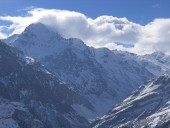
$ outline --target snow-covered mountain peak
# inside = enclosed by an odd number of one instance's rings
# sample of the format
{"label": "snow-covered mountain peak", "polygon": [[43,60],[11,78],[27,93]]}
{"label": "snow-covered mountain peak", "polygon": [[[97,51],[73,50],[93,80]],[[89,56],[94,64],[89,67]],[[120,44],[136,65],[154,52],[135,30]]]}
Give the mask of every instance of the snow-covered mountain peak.
{"label": "snow-covered mountain peak", "polygon": [[72,47],[79,49],[85,50],[87,47],[83,41],[77,38],[70,38],[66,40],[71,43]]}
{"label": "snow-covered mountain peak", "polygon": [[23,32],[22,34],[26,34],[27,37],[28,35],[32,36],[32,39],[35,35],[36,37],[36,38],[47,41],[47,39],[58,38],[60,39],[61,37],[59,34],[54,32],[48,28],[48,27],[41,23],[35,23],[31,24],[27,27],[26,28]]}
{"label": "snow-covered mountain peak", "polygon": [[64,39],[66,38],[61,37],[61,35],[49,29],[48,27],[41,23],[34,23],[30,25],[21,33],[22,34],[16,36],[12,36],[5,40],[5,42],[11,44],[11,45],[16,47],[23,51],[26,55],[30,56],[34,55],[34,58],[39,59],[39,60],[44,57],[51,55],[53,55],[59,53],[63,50],[67,48],[75,49],[79,51],[82,50],[86,50],[87,48],[87,47],[82,40],[74,38]]}
{"label": "snow-covered mountain peak", "polygon": [[40,33],[45,30],[48,31],[49,31],[44,24],[37,22],[39,23],[33,23],[31,24],[27,27],[26,27],[25,31],[31,31],[35,33]]}
{"label": "snow-covered mountain peak", "polygon": [[[34,53],[34,58],[41,58],[45,56],[46,55],[50,55],[57,51],[61,49],[61,46],[64,47],[64,44],[61,44],[64,39],[58,34],[54,32],[49,29],[44,25],[40,23],[35,23],[30,25],[29,25],[20,35],[12,36],[5,40],[5,42],[10,44],[11,45],[16,47],[23,51],[26,55],[30,56],[30,52]],[[65,42],[65,45],[68,45],[68,43],[66,44]]]}
{"label": "snow-covered mountain peak", "polygon": [[24,31],[21,35],[25,35],[26,34],[34,36],[32,38],[36,36],[36,38],[40,41],[42,41],[38,43],[42,43],[41,42],[48,44],[47,43],[53,42],[58,43],[63,43],[63,45],[69,42],[72,45],[76,46],[81,47],[85,46],[84,42],[81,40],[77,38],[72,38],[66,39],[64,38],[59,34],[53,31],[45,25],[41,23],[35,23],[31,24],[27,27],[26,28]]}
{"label": "snow-covered mountain peak", "polygon": [[39,22],[35,23],[33,23],[26,27],[24,31],[23,32],[23,33],[28,32],[32,33],[38,36],[42,35],[41,36],[42,38],[43,35],[41,34],[45,34],[46,36],[51,34],[52,35],[56,35],[61,37],[59,34],[53,31],[45,25]]}

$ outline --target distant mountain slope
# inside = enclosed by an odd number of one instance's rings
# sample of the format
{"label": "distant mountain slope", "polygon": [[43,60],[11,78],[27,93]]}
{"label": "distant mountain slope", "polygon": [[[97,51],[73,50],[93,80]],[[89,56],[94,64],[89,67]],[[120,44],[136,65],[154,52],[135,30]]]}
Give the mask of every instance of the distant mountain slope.
{"label": "distant mountain slope", "polygon": [[142,127],[149,128],[169,128],[170,126],[170,74],[166,74],[161,76],[149,81],[149,82],[142,86],[136,91],[135,91],[122,102],[116,106],[108,113],[99,120],[94,123],[94,128],[123,128],[132,128],[130,127],[137,128],[144,128]]}
{"label": "distant mountain slope", "polygon": [[160,67],[161,67],[160,73],[163,73],[170,70],[170,56],[165,54],[161,52],[153,52],[155,53],[145,55],[141,57],[143,60],[148,61]]}
{"label": "distant mountain slope", "polygon": [[78,115],[71,105],[77,104],[84,105],[88,109],[93,110],[93,108],[89,102],[81,96],[71,89],[70,89],[64,84],[59,81],[56,77],[51,74],[32,58],[24,56],[22,53],[15,48],[10,47],[0,41],[0,127],[8,128],[54,128],[58,127],[67,128],[87,128],[89,123],[86,119]]}
{"label": "distant mountain slope", "polygon": [[19,35],[15,35],[15,39],[11,37],[4,41],[22,50],[26,54],[34,58],[39,61],[52,72],[61,80],[72,86],[73,88],[83,96],[89,99],[89,100],[93,105],[96,112],[89,111],[85,109],[83,105],[75,105],[73,106],[79,113],[88,118],[94,118],[102,115],[106,112],[115,104],[121,100],[125,97],[134,89],[144,82],[153,77],[153,74],[148,71],[144,66],[131,59],[123,57],[121,53],[115,53],[107,49],[103,48],[99,49],[95,49],[91,47],[86,46],[81,40],[73,38],[67,39],[60,36],[60,35],[49,30],[47,27],[40,23],[35,23],[37,24],[32,24],[26,28],[24,32]]}

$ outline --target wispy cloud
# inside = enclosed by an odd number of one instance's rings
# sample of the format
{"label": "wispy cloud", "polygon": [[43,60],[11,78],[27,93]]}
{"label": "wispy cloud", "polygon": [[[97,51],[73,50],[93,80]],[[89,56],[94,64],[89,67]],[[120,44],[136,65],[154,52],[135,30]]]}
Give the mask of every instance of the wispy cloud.
{"label": "wispy cloud", "polygon": [[35,6],[30,6],[20,9],[16,10],[18,11],[28,11],[32,10],[36,8]]}
{"label": "wispy cloud", "polygon": [[160,7],[160,4],[156,4],[152,5],[152,8],[156,8]]}

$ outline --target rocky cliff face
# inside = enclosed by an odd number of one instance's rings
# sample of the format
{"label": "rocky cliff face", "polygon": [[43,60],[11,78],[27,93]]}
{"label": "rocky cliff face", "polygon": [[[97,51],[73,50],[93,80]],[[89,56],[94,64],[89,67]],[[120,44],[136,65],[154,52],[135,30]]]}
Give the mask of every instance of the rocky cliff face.
{"label": "rocky cliff face", "polygon": [[78,94],[56,78],[55,76],[50,73],[43,67],[33,59],[29,57],[25,56],[19,51],[15,48],[10,47],[0,41],[0,98],[0,126],[7,128],[14,127],[19,128],[17,127],[26,128],[54,128],[58,127],[67,128],[76,128],[74,127],[81,128],[88,127],[88,121],[84,118],[78,115],[71,105],[78,104],[83,105],[92,110],[94,109],[89,102],[84,98]]}

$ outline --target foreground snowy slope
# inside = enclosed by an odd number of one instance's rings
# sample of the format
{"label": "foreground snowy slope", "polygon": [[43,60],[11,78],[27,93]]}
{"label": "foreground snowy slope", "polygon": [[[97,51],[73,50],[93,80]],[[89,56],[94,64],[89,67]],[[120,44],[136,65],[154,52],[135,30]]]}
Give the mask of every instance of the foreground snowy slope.
{"label": "foreground snowy slope", "polygon": [[23,33],[19,35],[15,35],[7,39],[6,42],[18,48],[23,51],[27,55],[32,57],[39,61],[59,78],[63,81],[70,85],[74,90],[78,92],[83,96],[89,99],[89,100],[93,105],[95,109],[95,112],[87,110],[84,105],[72,105],[79,113],[88,118],[94,118],[97,116],[102,115],[110,109],[113,105],[121,100],[139,85],[151,78],[154,75],[148,71],[143,65],[138,63],[131,59],[124,58],[121,54],[117,54],[107,49],[103,48],[99,49],[95,49],[87,46],[81,40],[72,38],[66,39],[60,36],[60,35],[49,30],[47,27],[40,23],[32,24],[27,27]]}
{"label": "foreground snowy slope", "polygon": [[93,108],[88,101],[78,94],[70,89],[64,84],[59,81],[56,77],[51,74],[32,58],[24,56],[22,53],[15,48],[10,47],[0,41],[0,127],[9,128],[54,128],[58,127],[67,128],[76,128],[74,127],[80,128],[80,127],[84,128],[88,127],[88,121],[84,118],[78,115],[72,107],[72,105],[76,104],[80,104],[86,106],[86,108],[93,110]]}
{"label": "foreground snowy slope", "polygon": [[132,128],[130,127],[137,128],[144,128],[142,127],[149,128],[169,128],[170,126],[170,74],[166,74],[161,76],[149,81],[149,82],[142,86],[136,91],[135,91],[122,102],[116,106],[109,112],[99,120],[94,123],[94,128],[113,128],[122,127]]}

